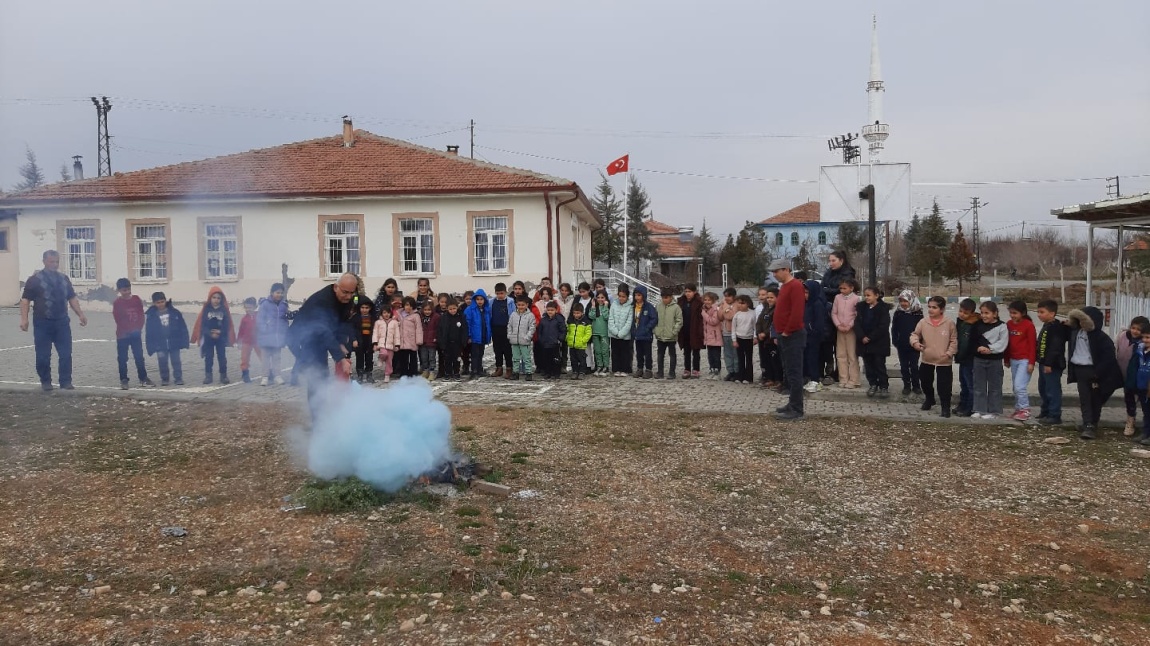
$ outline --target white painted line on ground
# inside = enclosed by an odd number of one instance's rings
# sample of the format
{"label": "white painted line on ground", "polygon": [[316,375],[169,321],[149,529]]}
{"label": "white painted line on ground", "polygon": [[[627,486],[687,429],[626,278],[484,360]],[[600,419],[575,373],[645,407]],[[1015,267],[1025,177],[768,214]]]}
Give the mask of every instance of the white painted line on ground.
{"label": "white painted line on ground", "polygon": [[[200,394],[213,392],[237,385],[234,383],[226,385],[198,386],[170,386],[166,387],[160,386],[151,387],[131,386],[130,390],[149,392],[164,392]],[[121,390],[120,386],[101,386],[73,384],[77,390],[93,389],[98,390]],[[0,380],[0,384],[9,385],[40,386],[40,382],[32,382],[8,380]]]}
{"label": "white painted line on ground", "polygon": [[[81,343],[105,343],[112,342],[112,340],[106,339],[75,339],[71,342],[74,344]],[[21,346],[17,346],[4,348],[0,348],[0,352],[6,351],[34,349],[35,345],[25,345]]]}
{"label": "white painted line on ground", "polygon": [[543,395],[554,387],[553,385],[545,385],[534,391],[528,392],[513,392],[490,390],[475,391],[467,390],[451,390],[452,394],[486,395],[499,396],[507,396],[516,397],[520,396],[531,397],[538,397]]}

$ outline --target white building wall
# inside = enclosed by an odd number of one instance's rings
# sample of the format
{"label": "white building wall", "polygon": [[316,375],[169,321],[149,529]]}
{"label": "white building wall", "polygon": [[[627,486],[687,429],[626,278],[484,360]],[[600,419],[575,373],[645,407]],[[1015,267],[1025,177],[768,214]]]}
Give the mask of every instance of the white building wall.
{"label": "white building wall", "polygon": [[[417,278],[396,273],[398,245],[393,234],[395,213],[438,214],[436,273],[429,277],[435,292],[460,292],[481,287],[489,291],[496,282],[533,281],[561,269],[564,279],[569,281],[580,258],[590,259],[590,236],[587,222],[578,221],[575,229],[585,231],[582,237],[572,234],[571,213],[565,206],[557,219],[563,228],[559,243],[563,248],[562,267],[548,268],[546,204],[541,194],[530,195],[380,199],[287,200],[272,202],[215,204],[206,203],[55,207],[21,210],[17,237],[20,281],[42,266],[38,260],[44,250],[58,248],[57,224],[62,221],[89,220],[98,223],[98,279],[87,283],[78,280],[77,291],[83,297],[100,286],[114,287],[116,279],[133,274],[130,266],[128,220],[158,218],[169,222],[169,279],[155,284],[134,281],[134,291],[146,297],[154,291],[162,291],[179,302],[200,302],[214,283],[221,286],[231,301],[266,295],[272,283],[281,281],[281,263],[288,264],[288,275],[295,279],[288,298],[297,302],[332,280],[321,275],[321,216],[342,215],[362,216],[362,276],[369,294],[374,295],[387,277],[395,277],[404,293],[414,292]],[[481,211],[510,211],[511,268],[507,273],[474,275],[467,213]],[[238,218],[240,222],[240,278],[236,280],[205,280],[200,276],[203,218]]]}

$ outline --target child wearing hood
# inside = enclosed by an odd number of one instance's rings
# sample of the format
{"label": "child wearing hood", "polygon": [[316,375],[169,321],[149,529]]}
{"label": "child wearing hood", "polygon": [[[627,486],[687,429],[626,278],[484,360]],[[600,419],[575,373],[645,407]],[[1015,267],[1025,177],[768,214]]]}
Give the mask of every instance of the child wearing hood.
{"label": "child wearing hood", "polygon": [[491,313],[487,301],[487,295],[481,287],[473,293],[471,304],[464,310],[464,315],[467,322],[470,345],[470,377],[474,379],[485,376],[482,367],[482,362],[486,344],[491,343]]}
{"label": "child wearing hood", "polygon": [[259,382],[263,387],[270,384],[281,385],[284,381],[280,374],[280,362],[282,349],[286,344],[288,328],[288,307],[285,301],[285,292],[283,283],[274,283],[267,298],[261,299],[256,313],[256,339],[261,351],[264,375]]}
{"label": "child wearing hood", "polygon": [[648,293],[646,287],[639,285],[634,290],[632,309],[631,337],[634,341],[636,361],[635,377],[651,379],[653,375],[653,364],[652,349],[654,337],[654,331],[658,323],[658,315],[653,305],[649,303],[647,297]]}
{"label": "child wearing hood", "polygon": [[804,387],[805,392],[812,393],[821,391],[822,387],[821,381],[823,364],[822,359],[822,350],[823,342],[826,332],[827,313],[828,309],[823,290],[820,283],[815,280],[806,280],[803,285],[806,291],[806,302],[804,310],[804,323],[807,334],[804,352],[804,375],[808,382]]}
{"label": "child wearing hood", "polygon": [[923,319],[922,306],[913,290],[905,289],[898,295],[898,305],[893,314],[891,328],[891,340],[897,351],[903,384],[902,394],[905,400],[913,393],[916,397],[922,395],[921,385],[919,377],[919,352],[911,346],[910,336]]}
{"label": "child wearing hood", "polygon": [[205,377],[202,383],[206,385],[213,383],[213,374],[214,360],[218,358],[220,383],[225,385],[230,383],[227,374],[226,348],[235,344],[236,334],[224,292],[217,285],[210,288],[208,296],[194,325],[190,340],[192,344],[200,343],[202,356],[205,362]]}
{"label": "child wearing hood", "polygon": [[617,291],[617,301],[608,312],[608,328],[611,344],[611,369],[614,376],[619,377],[629,375],[632,371],[632,347],[631,335],[633,312],[632,302],[629,286],[621,282]]}

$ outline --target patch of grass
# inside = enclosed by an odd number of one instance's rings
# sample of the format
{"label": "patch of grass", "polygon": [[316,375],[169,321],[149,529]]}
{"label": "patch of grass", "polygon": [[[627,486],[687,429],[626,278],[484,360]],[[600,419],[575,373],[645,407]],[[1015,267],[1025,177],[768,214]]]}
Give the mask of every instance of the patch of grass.
{"label": "patch of grass", "polygon": [[[409,503],[427,510],[435,510],[441,502],[439,498],[429,493],[403,490],[394,494],[386,493],[355,477],[345,479],[333,480],[312,479],[304,483],[293,497],[296,502],[305,505],[307,512],[322,514],[365,512],[384,505],[399,503]],[[387,522],[397,524],[404,522],[407,518],[406,512],[402,512],[389,518]]]}
{"label": "patch of grass", "polygon": [[513,410],[515,410],[511,407],[507,406],[502,406],[502,405],[496,407],[496,411],[499,412],[509,412]]}
{"label": "patch of grass", "polygon": [[475,517],[480,516],[482,512],[479,508],[471,506],[460,506],[455,512],[457,516],[466,517]]}
{"label": "patch of grass", "polygon": [[517,452],[512,454],[512,459],[517,458],[526,458],[530,456],[530,453],[524,452]]}
{"label": "patch of grass", "polygon": [[494,469],[484,476],[483,475],[483,479],[488,482],[495,483],[501,483],[504,478],[505,474],[502,470],[498,469]]}
{"label": "patch of grass", "polygon": [[527,458],[525,457],[512,457],[510,462],[517,464],[526,464],[527,462]]}
{"label": "patch of grass", "polygon": [[454,430],[458,432],[465,433],[470,432],[474,430],[474,426],[468,425],[456,425]]}
{"label": "patch of grass", "polygon": [[726,575],[726,580],[737,583],[744,583],[748,580],[748,576],[746,574],[736,571],[729,571]]}
{"label": "patch of grass", "polygon": [[513,554],[518,553],[519,549],[517,546],[505,543],[497,546],[497,552],[505,554]]}
{"label": "patch of grass", "polygon": [[481,547],[474,545],[467,545],[463,547],[463,552],[469,556],[476,557],[480,555],[482,551]]}

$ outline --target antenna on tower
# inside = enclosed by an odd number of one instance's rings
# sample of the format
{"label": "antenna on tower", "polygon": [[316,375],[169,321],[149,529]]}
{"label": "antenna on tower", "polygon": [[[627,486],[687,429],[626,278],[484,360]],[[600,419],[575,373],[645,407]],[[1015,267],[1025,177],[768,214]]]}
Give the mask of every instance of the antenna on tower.
{"label": "antenna on tower", "polygon": [[99,100],[95,97],[90,97],[97,110],[98,124],[98,177],[112,175],[110,156],[110,136],[108,130],[107,116],[111,109],[111,101],[105,95]]}
{"label": "antenna on tower", "polygon": [[861,157],[860,146],[852,144],[858,137],[858,135],[848,133],[841,136],[836,136],[828,141],[828,148],[832,153],[836,150],[842,150],[843,160],[844,164],[850,164],[858,161]]}
{"label": "antenna on tower", "polygon": [[1111,198],[1121,198],[1119,176],[1115,176],[1107,178],[1107,196]]}

